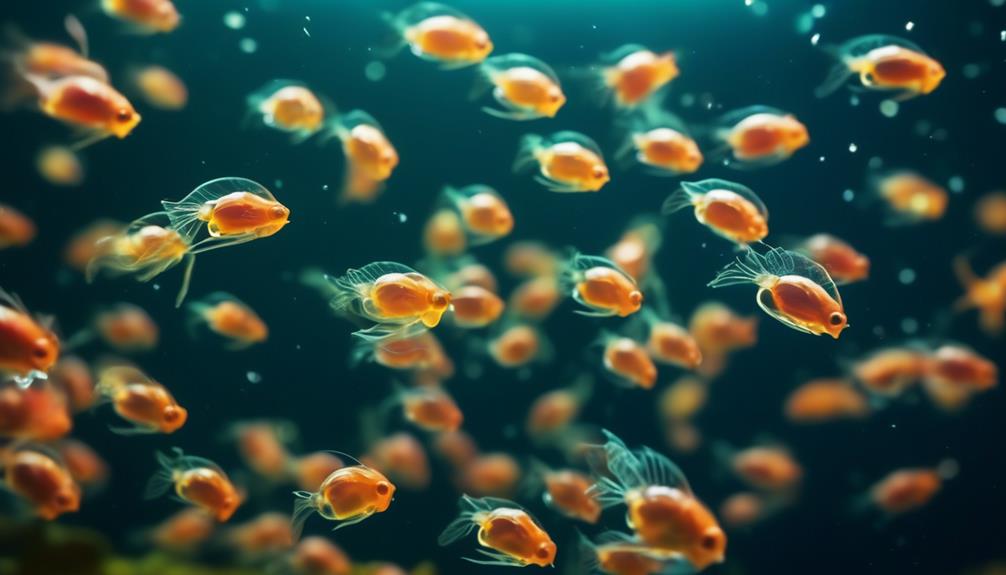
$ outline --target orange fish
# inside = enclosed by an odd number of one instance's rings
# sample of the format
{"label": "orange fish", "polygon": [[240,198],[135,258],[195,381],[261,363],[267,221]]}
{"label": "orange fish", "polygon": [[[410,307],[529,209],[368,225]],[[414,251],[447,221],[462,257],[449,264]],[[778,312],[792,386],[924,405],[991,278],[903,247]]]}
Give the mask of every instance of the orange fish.
{"label": "orange fish", "polygon": [[478,448],[471,436],[462,430],[457,430],[452,432],[445,432],[437,434],[433,441],[433,448],[437,454],[448,462],[456,472],[460,472],[479,456]]}
{"label": "orange fish", "polygon": [[326,538],[318,536],[310,536],[303,539],[299,542],[288,560],[290,566],[295,573],[309,575],[350,575],[353,565],[349,556],[339,547]]}
{"label": "orange fish", "polygon": [[742,259],[738,259],[723,269],[709,285],[714,288],[749,283],[759,287],[755,300],[765,312],[782,323],[796,330],[815,335],[828,334],[836,339],[848,325],[841,298],[837,288],[825,269],[818,264],[798,254],[779,248],[772,248],[764,256],[748,248]]}
{"label": "orange fish", "polygon": [[977,275],[972,268],[967,256],[962,254],[954,259],[953,265],[955,274],[965,293],[954,303],[954,309],[959,312],[971,309],[977,309],[979,318],[979,325],[985,333],[994,336],[1001,334],[1006,323],[1006,261],[1001,262],[989,270],[984,278]]}
{"label": "orange fish", "polygon": [[935,384],[964,388],[975,391],[986,391],[998,386],[998,368],[994,362],[961,345],[947,344],[939,347],[927,358],[924,375],[924,379]]}
{"label": "orange fish", "polygon": [[261,476],[273,481],[282,481],[288,476],[292,462],[292,457],[285,446],[296,434],[296,430],[292,424],[281,422],[258,421],[233,424],[229,434],[235,439],[242,458],[247,467]]}
{"label": "orange fish", "polygon": [[614,316],[625,317],[639,311],[643,301],[643,295],[637,286],[635,280],[611,261],[600,257],[575,254],[563,264],[561,276],[563,284],[575,301],[591,311],[578,310],[576,313],[589,316]]}
{"label": "orange fish", "polygon": [[37,516],[48,522],[64,514],[78,511],[81,497],[81,490],[57,455],[50,455],[45,449],[22,446],[15,448],[7,448],[0,456],[0,466],[3,470],[5,487],[30,505]]}
{"label": "orange fish", "polygon": [[479,553],[486,556],[488,560],[464,558],[476,564],[523,567],[529,565],[550,566],[554,563],[557,547],[548,534],[527,511],[511,501],[490,498],[476,499],[464,494],[459,501],[460,512],[458,518],[448,525],[438,538],[438,543],[444,547],[462,538],[477,529],[479,545],[487,549],[478,549]]}
{"label": "orange fish", "polygon": [[870,260],[847,243],[840,239],[827,234],[816,234],[801,242],[798,250],[823,267],[837,284],[847,284],[868,279],[870,267]]}
{"label": "orange fish", "polygon": [[185,262],[182,282],[176,301],[179,305],[187,292],[195,257],[190,251],[191,243],[169,224],[168,217],[162,213],[148,215],[134,221],[124,229],[101,238],[87,250],[79,246],[82,253],[90,252],[92,256],[85,269],[86,278],[90,283],[100,271],[106,270],[113,275],[132,274],[139,281],[148,281],[180,263]]}
{"label": "orange fish", "polygon": [[196,327],[203,325],[212,332],[225,340],[227,349],[236,350],[244,349],[257,343],[264,342],[268,336],[268,327],[255,311],[232,295],[222,292],[217,292],[189,306],[191,313],[190,325]]}
{"label": "orange fish", "polygon": [[663,109],[660,104],[652,100],[644,105],[635,113],[620,122],[620,127],[626,134],[624,141],[615,156],[620,162],[629,163],[633,161],[645,167],[647,172],[657,176],[671,176],[692,173],[698,170],[703,163],[704,157],[697,143],[682,120],[675,115]]}
{"label": "orange fish", "polygon": [[53,383],[65,394],[70,406],[74,412],[80,412],[91,408],[95,403],[97,396],[95,385],[90,368],[84,361],[79,358],[71,356],[63,356],[51,369],[50,376]]}
{"label": "orange fish", "polygon": [[38,94],[38,107],[42,113],[88,133],[83,139],[73,145],[76,150],[111,136],[122,139],[129,135],[142,119],[127,98],[111,86],[88,76],[66,76],[50,80],[40,76],[25,74],[24,79],[32,85]]}
{"label": "orange fish", "polygon": [[511,456],[505,453],[489,453],[480,455],[473,459],[463,468],[460,480],[460,487],[463,491],[480,496],[504,497],[511,495],[520,480],[522,471],[516,460]]}
{"label": "orange fish", "polygon": [[13,45],[11,50],[0,53],[6,59],[12,61],[17,69],[23,73],[33,74],[50,79],[69,76],[87,76],[104,83],[109,81],[108,73],[102,65],[88,58],[88,41],[87,34],[83,26],[75,16],[69,15],[64,20],[64,28],[77,45],[77,49],[58,44],[34,40],[23,35],[16,29],[10,29],[8,35]]}
{"label": "orange fish", "polygon": [[603,364],[606,371],[613,376],[617,383],[631,387],[639,387],[645,389],[652,389],[656,382],[658,372],[644,345],[630,338],[610,335],[602,335],[603,351]]}
{"label": "orange fish", "polygon": [[693,208],[696,219],[718,235],[741,246],[754,242],[758,242],[768,235],[768,210],[757,195],[747,187],[733,182],[717,179],[709,179],[696,182],[682,182],[681,187],[667,198],[662,206],[662,214],[668,215],[689,207]]}
{"label": "orange fish", "polygon": [[640,541],[653,551],[667,556],[684,555],[696,570],[701,570],[712,564],[723,562],[725,555],[726,537],[710,510],[694,496],[685,477],[679,468],[664,456],[648,448],[631,452],[618,437],[605,430],[607,443],[595,450],[596,459],[588,459],[601,478],[590,490],[606,508],[624,503],[627,507],[627,521]]}
{"label": "orange fish", "polygon": [[534,472],[544,487],[542,497],[544,503],[566,517],[592,524],[596,524],[600,517],[602,510],[600,503],[587,492],[593,483],[589,476],[581,472],[569,469],[559,470],[552,470],[542,464],[537,464]]}
{"label": "orange fish", "polygon": [[59,358],[60,352],[60,341],[50,327],[52,320],[47,318],[36,318],[32,316],[23,303],[17,296],[0,289],[0,374],[12,375],[19,386],[28,387],[35,379],[46,379],[46,374]]}
{"label": "orange fish", "polygon": [[610,180],[609,172],[599,147],[592,139],[580,133],[569,131],[560,131],[545,137],[535,134],[524,135],[513,168],[516,173],[537,168],[539,174],[534,179],[551,191],[564,193],[575,192],[597,192]]}
{"label": "orange fish", "polygon": [[956,476],[958,464],[952,460],[946,460],[934,469],[907,468],[894,471],[872,486],[868,494],[869,502],[888,515],[898,515],[924,507],[939,491],[946,480]]}
{"label": "orange fish", "polygon": [[0,250],[12,247],[22,247],[32,243],[37,233],[36,224],[28,217],[11,206],[0,204]]}
{"label": "orange fish", "polygon": [[331,133],[342,141],[344,152],[351,169],[357,171],[378,182],[388,180],[399,161],[398,153],[385,134],[383,129],[376,119],[361,110],[354,110],[344,114],[337,116],[330,121],[329,126]]}
{"label": "orange fish", "polygon": [[449,432],[457,430],[461,425],[464,419],[462,412],[449,394],[441,388],[427,387],[401,391],[397,400],[401,402],[405,418],[426,431],[437,432],[445,431]]}
{"label": "orange fish", "polygon": [[673,365],[686,369],[696,369],[702,362],[702,352],[698,342],[689,332],[686,328],[673,322],[662,320],[658,315],[647,309],[641,316],[647,325],[648,333],[646,344],[647,351],[652,359],[659,363]]}
{"label": "orange fish", "polygon": [[479,91],[492,89],[493,98],[502,106],[503,110],[487,107],[482,108],[486,113],[500,118],[520,121],[554,117],[566,101],[558,76],[549,66],[537,58],[524,54],[514,53],[487,58],[480,66],[482,84],[478,87]]}
{"label": "orange fish", "polygon": [[258,558],[274,556],[292,548],[294,543],[290,517],[282,513],[272,512],[266,512],[242,524],[229,528],[225,536],[225,540],[230,546],[244,555],[253,558]]}
{"label": "orange fish", "polygon": [[388,475],[397,484],[414,491],[424,490],[429,486],[431,479],[431,468],[424,447],[415,437],[408,433],[398,432],[380,439],[371,446],[367,454],[363,459],[364,463]]}
{"label": "orange fish", "polygon": [[984,195],[975,202],[973,213],[979,228],[986,233],[991,235],[998,236],[1006,235],[1006,192],[999,191],[988,193]]}
{"label": "orange fish", "polygon": [[522,277],[536,277],[554,275],[559,267],[559,259],[553,251],[541,243],[530,241],[517,241],[507,246],[504,255],[504,266],[508,273]]}
{"label": "orange fish", "polygon": [[248,95],[247,102],[249,116],[256,117],[267,127],[290,133],[294,143],[300,143],[319,132],[324,126],[326,111],[319,97],[304,84],[287,80],[274,80]]}
{"label": "orange fish", "polygon": [[156,108],[164,110],[175,111],[185,108],[188,102],[188,90],[184,82],[170,70],[161,66],[153,65],[147,65],[137,70],[132,73],[131,81],[147,103]]}
{"label": "orange fish", "polygon": [[480,245],[494,241],[506,236],[513,230],[514,219],[506,202],[495,190],[488,186],[476,184],[457,189],[447,186],[443,192],[444,201],[455,208],[461,217],[461,222],[471,245]]}
{"label": "orange fish", "polygon": [[425,224],[423,235],[424,243],[427,253],[437,256],[455,256],[464,252],[467,246],[467,236],[459,215],[453,209],[443,208],[433,213]]}
{"label": "orange fish", "polygon": [[386,511],[392,501],[396,488],[383,474],[360,463],[356,465],[343,467],[331,473],[316,492],[298,491],[293,493],[296,497],[293,516],[293,525],[294,539],[298,538],[308,517],[315,513],[330,521],[338,522],[336,529],[359,523],[374,514]]}
{"label": "orange fish", "polygon": [[209,539],[213,532],[215,525],[212,517],[203,510],[198,508],[186,508],[169,517],[151,530],[150,539],[158,549],[175,552],[190,552]]}
{"label": "orange fish", "polygon": [[546,319],[560,302],[563,296],[561,292],[558,280],[553,276],[541,276],[527,279],[514,288],[509,297],[506,307],[509,312],[516,317],[537,321]]}
{"label": "orange fish", "polygon": [[729,112],[719,120],[716,136],[725,146],[735,162],[741,166],[756,167],[776,164],[787,159],[800,149],[806,146],[810,141],[807,127],[793,115],[777,109],[764,106],[753,106]]}
{"label": "orange fish", "polygon": [[874,34],[854,38],[831,50],[838,61],[825,81],[816,91],[817,97],[824,97],[834,92],[851,78],[857,76],[862,87],[873,90],[898,92],[894,100],[904,100],[920,95],[929,94],[937,88],[947,73],[941,63],[926,54],[920,47],[909,41],[892,36]]}
{"label": "orange fish", "polygon": [[642,216],[634,219],[629,225],[618,241],[607,250],[605,255],[620,268],[629,274],[638,283],[645,285],[650,285],[659,278],[649,273],[652,267],[652,261],[662,243],[662,229],[661,222],[654,217],[648,216]]}
{"label": "orange fish", "polygon": [[393,262],[375,262],[358,269],[349,269],[344,276],[329,279],[334,295],[330,305],[338,312],[348,312],[374,322],[373,326],[353,334],[365,340],[383,340],[413,333],[409,328],[432,328],[439,324],[441,317],[450,308],[451,294],[426,276],[406,266]]}
{"label": "orange fish", "polygon": [[127,226],[123,223],[113,220],[99,219],[74,233],[64,247],[63,256],[64,262],[73,269],[82,272],[86,270],[89,264],[99,253],[98,242],[106,237],[118,234]]}
{"label": "orange fish", "polygon": [[866,398],[847,381],[839,379],[814,379],[803,384],[791,392],[784,405],[784,413],[788,420],[797,423],[820,423],[844,419],[858,419],[867,416],[871,410]]}
{"label": "orange fish", "polygon": [[616,106],[630,108],[639,105],[661,88],[668,84],[680,74],[674,54],[670,52],[658,54],[640,45],[627,44],[604,56],[603,60],[608,64],[601,71],[604,86],[614,95]]}
{"label": "orange fish", "polygon": [[771,492],[789,492],[798,486],[803,476],[803,468],[785,448],[773,446],[757,446],[737,451],[721,445],[718,449],[728,468],[740,479],[754,488]]}
{"label": "orange fish", "polygon": [[525,430],[532,439],[539,440],[554,436],[564,430],[578,416],[583,405],[589,398],[592,392],[592,381],[582,378],[571,386],[547,392],[537,397],[530,406],[525,425]]}
{"label": "orange fish", "polygon": [[97,314],[94,321],[94,327],[100,337],[110,346],[123,353],[142,351],[148,351],[157,347],[159,339],[159,327],[144,309],[136,305],[125,303],[120,303]]}
{"label": "orange fish", "polygon": [[57,444],[57,450],[72,478],[81,486],[90,487],[101,485],[109,478],[109,467],[99,454],[86,444],[78,440],[72,439],[65,439]]}
{"label": "orange fish", "polygon": [[487,346],[489,354],[500,366],[508,368],[517,368],[526,366],[532,362],[546,360],[551,354],[551,345],[545,338],[544,334],[531,325],[517,323],[506,327],[500,331],[498,335],[488,342]]}
{"label": "orange fish", "polygon": [[414,55],[422,59],[437,62],[444,69],[457,69],[482,62],[493,51],[493,44],[487,32],[476,22],[457,10],[435,2],[421,2],[408,8],[396,15],[384,14],[384,18],[400,35],[402,44],[407,44]]}
{"label": "orange fish", "polygon": [[658,401],[658,409],[662,419],[668,424],[673,424],[691,421],[705,405],[708,399],[709,385],[704,381],[694,377],[686,376],[679,379],[663,390]]}
{"label": "orange fish", "polygon": [[101,0],[101,6],[103,11],[110,16],[126,23],[140,32],[150,34],[171,32],[180,24],[181,18],[172,0]]}
{"label": "orange fish", "polygon": [[942,219],[949,202],[949,194],[945,188],[911,171],[902,170],[871,178],[870,184],[875,194],[885,203],[890,214],[887,222],[895,225],[902,224],[913,224]]}
{"label": "orange fish", "polygon": [[[289,223],[289,209],[277,201],[265,187],[248,179],[235,177],[226,177],[209,181],[199,186],[178,202],[162,201],[162,205],[170,220],[172,228],[178,231],[191,245],[189,252],[194,255],[202,252],[238,244],[273,235]],[[204,224],[209,236],[201,241],[193,243]]]}
{"label": "orange fish", "polygon": [[860,360],[853,363],[852,372],[856,380],[871,393],[891,397],[899,395],[908,387],[918,382],[926,370],[926,358],[922,351],[908,347],[891,347],[877,350]]}
{"label": "orange fish", "polygon": [[0,388],[0,437],[12,438],[21,440],[50,441],[63,437],[71,431],[73,424],[67,404],[66,396],[54,386],[46,385],[35,385],[24,390],[16,386],[7,385]]}
{"label": "orange fish", "polygon": [[689,565],[677,565],[685,560],[682,558],[669,557],[657,550],[653,550],[628,534],[611,531],[607,531],[598,535],[596,544],[580,534],[580,546],[585,557],[585,562],[592,570],[610,575],[655,575],[676,573],[679,567],[686,572],[692,569]]}
{"label": "orange fish", "polygon": [[482,287],[472,285],[453,291],[452,298],[453,317],[455,325],[466,328],[480,328],[491,324],[501,317],[504,310],[504,303],[496,294]]}
{"label": "orange fish", "polygon": [[58,186],[77,186],[83,183],[85,176],[85,171],[83,163],[77,153],[69,147],[56,145],[49,145],[40,149],[35,160],[35,165],[39,175],[49,183]]}
{"label": "orange fish", "polygon": [[146,488],[145,497],[149,499],[161,496],[172,490],[184,502],[208,513],[219,522],[226,522],[241,504],[244,499],[223,470],[213,462],[199,457],[187,456],[178,448],[173,448],[173,457],[157,451],[156,456],[160,468],[150,480]]}
{"label": "orange fish", "polygon": [[182,427],[187,420],[188,411],[179,404],[166,388],[135,367],[121,364],[111,364],[98,369],[98,381],[96,389],[101,396],[110,402],[118,415],[133,425],[125,428],[109,428],[113,432],[124,435],[163,433],[168,434],[173,433]]}

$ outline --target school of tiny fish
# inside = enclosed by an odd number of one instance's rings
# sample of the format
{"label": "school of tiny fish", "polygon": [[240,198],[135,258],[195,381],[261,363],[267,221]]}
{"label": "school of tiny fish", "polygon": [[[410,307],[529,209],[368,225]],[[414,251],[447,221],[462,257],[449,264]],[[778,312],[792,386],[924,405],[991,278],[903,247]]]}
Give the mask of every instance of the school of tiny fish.
{"label": "school of tiny fish", "polygon": [[[403,525],[402,535],[449,548],[471,563],[501,567],[568,566],[568,574],[689,575],[730,559],[728,536],[799,506],[801,489],[815,478],[780,438],[736,446],[705,439],[695,419],[709,401],[725,400],[715,382],[729,364],[757,351],[760,330],[778,330],[788,339],[822,336],[831,344],[868,322],[869,309],[843,305],[842,291],[866,289],[871,275],[899,273],[872,267],[868,250],[886,248],[820,231],[802,238],[787,234],[785,221],[770,219],[770,197],[744,183],[753,170],[779,170],[812,141],[814,126],[788,111],[757,103],[726,112],[710,126],[679,118],[666,94],[688,70],[688,59],[667,48],[627,43],[572,71],[494,44],[492,27],[442,3],[418,2],[395,14],[371,10],[398,38],[380,57],[425,59],[432,92],[439,74],[469,74],[472,104],[496,120],[529,126],[508,159],[518,183],[539,193],[613,194],[621,172],[637,170],[667,183],[663,198],[632,198],[638,214],[607,250],[589,253],[524,237],[508,244],[500,266],[478,260],[480,246],[509,239],[522,220],[502,186],[465,182],[446,185],[432,199],[420,236],[400,239],[422,246],[426,257],[410,263],[393,251],[345,270],[304,269],[295,280],[326,301],[350,349],[338,350],[354,368],[370,362],[383,368],[394,385],[380,406],[339,406],[340,412],[369,410],[377,439],[357,454],[354,445],[330,445],[326,451],[294,452],[295,424],[278,418],[231,422],[219,430],[243,466],[229,471],[200,455],[206,444],[184,441],[130,465],[149,467],[148,499],[172,494],[180,509],[143,535],[146,547],[186,554],[217,541],[264,572],[297,575],[349,575],[355,562],[330,529],[366,530],[370,521],[401,521],[390,513],[398,499],[417,498],[436,479],[430,457],[448,469],[459,498],[456,518],[435,534]],[[0,467],[4,513],[55,521],[88,505],[88,496],[116,472],[101,451],[73,437],[74,418],[87,411],[130,440],[176,433],[192,419],[208,416],[143,367],[143,357],[163,340],[157,318],[128,301],[105,305],[84,325],[56,327],[34,294],[0,290]],[[231,250],[252,250],[298,220],[282,197],[297,192],[221,173],[217,178],[168,192],[128,223],[107,219],[82,223],[63,251],[65,266],[89,282],[158,280],[190,331],[192,345],[213,346],[223,355],[256,348],[270,338],[269,320],[233,294],[217,290],[189,297],[199,266],[224,266]],[[140,112],[184,114],[193,105],[185,81],[161,64],[135,65],[117,82],[90,53],[84,25],[71,14],[64,25],[75,46],[32,38],[11,25],[0,60],[7,72],[2,104],[8,113],[41,114],[72,129],[66,140],[42,146],[32,169],[53,186],[77,186],[90,177],[83,156],[91,146],[129,146],[129,134],[144,127]],[[893,405],[930,405],[954,415],[1000,386],[997,362],[932,326],[930,332],[851,356],[836,346],[833,373],[803,374],[777,413],[796,428],[864,418]],[[282,133],[282,145],[329,145],[346,165],[333,212],[396,191],[395,170],[411,150],[395,144],[378,119],[382,110],[337,109],[331,96],[298,79],[293,64],[288,79],[268,79],[246,96],[244,130]],[[923,47],[900,37],[868,33],[833,45],[807,48],[821,53],[821,86],[806,99],[826,109],[844,92],[902,107],[919,106],[951,76]],[[510,419],[536,448],[561,451],[564,463],[533,453],[483,452],[464,424],[480,416],[451,397],[451,378],[481,361],[530,377],[536,365],[561,362],[572,368],[566,381],[545,383],[536,401]],[[889,232],[941,220],[955,197],[946,187],[907,167],[866,173],[861,210],[884,220]],[[893,468],[861,493],[840,493],[860,515],[924,517],[926,505],[962,470],[951,455],[913,468]],[[999,342],[1006,324],[1006,259],[988,269],[975,269],[973,249],[940,264],[961,283],[957,301],[926,303],[976,323],[984,337]],[[667,226],[687,227],[728,254],[715,277],[680,277],[707,290],[707,301],[688,313],[670,306],[664,279],[680,270],[656,268],[657,251],[697,248],[665,243]],[[630,446],[631,428],[608,430],[580,417],[600,385],[650,396],[664,434]],[[188,22],[170,0],[101,0],[99,14],[152,41]],[[707,448],[719,470],[744,487],[715,506],[664,451],[688,454]],[[580,98],[608,114],[621,145],[609,150],[563,121],[563,106]],[[581,357],[559,357],[547,319],[554,314],[578,314],[597,337]],[[0,203],[0,251],[27,249],[46,224]],[[1006,192],[989,192],[976,203],[972,235],[980,239],[1006,236]],[[288,491],[288,507],[222,527],[261,493],[261,484]],[[578,539],[552,538],[543,514],[577,526]],[[728,290],[754,300],[740,313],[715,299]],[[730,180],[700,175],[708,165],[734,170]],[[495,274],[517,278],[516,288],[501,294]],[[441,344],[445,332],[465,338],[461,349]],[[243,16],[234,12],[227,25],[242,26]]]}

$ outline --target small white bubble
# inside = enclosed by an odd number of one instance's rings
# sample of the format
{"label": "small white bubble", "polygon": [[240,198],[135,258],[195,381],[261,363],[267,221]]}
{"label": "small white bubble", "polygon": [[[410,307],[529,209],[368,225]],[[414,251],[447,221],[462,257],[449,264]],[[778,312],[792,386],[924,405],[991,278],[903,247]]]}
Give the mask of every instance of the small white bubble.
{"label": "small white bubble", "polygon": [[386,74],[386,66],[382,61],[370,61],[365,67],[364,72],[365,77],[369,80],[375,82],[382,80]]}
{"label": "small white bubble", "polygon": [[305,26],[302,29],[306,36],[311,37],[310,33]]}
{"label": "small white bubble", "polygon": [[962,72],[964,77],[968,79],[975,79],[979,77],[982,73],[982,69],[980,65],[975,63],[971,63],[964,66]]}
{"label": "small white bubble", "polygon": [[245,16],[238,12],[232,11],[226,13],[223,19],[225,26],[233,30],[237,30],[241,29],[245,26],[246,22]]}
{"label": "small white bubble", "polygon": [[305,16],[305,20],[308,22],[311,22],[311,20],[310,16]]}
{"label": "small white bubble", "polygon": [[597,26],[596,25],[592,25],[592,29],[595,30],[597,29]]}
{"label": "small white bubble", "polygon": [[842,196],[843,200],[847,202],[852,202],[855,197],[855,192],[851,189],[847,189],[843,191]]}
{"label": "small white bubble", "polygon": [[907,335],[911,335],[915,334],[918,330],[919,325],[917,320],[911,317],[907,317],[901,320],[901,328],[903,332]]}
{"label": "small white bubble", "polygon": [[1000,33],[1000,37],[1001,41],[1006,42],[1006,30],[1002,30]]}
{"label": "small white bubble", "polygon": [[245,38],[240,40],[239,47],[241,51],[247,54],[252,54],[256,52],[258,48],[258,45],[255,39],[249,38]]}
{"label": "small white bubble", "polygon": [[893,423],[889,426],[893,429],[894,429],[898,426],[894,423]]}
{"label": "small white bubble", "polygon": [[899,102],[892,100],[883,100],[880,104],[879,108],[881,113],[886,117],[891,118],[895,117],[899,111]]}
{"label": "small white bubble", "polygon": [[282,189],[284,184],[282,180],[278,179],[274,181],[274,187],[277,189]]}
{"label": "small white bubble", "polygon": [[911,31],[913,30],[915,25],[913,21],[908,21],[905,25],[905,30],[907,31]]}
{"label": "small white bubble", "polygon": [[1006,107],[1001,107],[996,109],[994,113],[994,117],[998,123],[1006,125]]}
{"label": "small white bubble", "polygon": [[850,153],[854,153],[858,151],[858,146],[853,142],[854,143],[850,143],[848,149]]}
{"label": "small white bubble", "polygon": [[909,285],[913,283],[916,279],[916,273],[913,269],[909,268],[905,268],[900,271],[898,275],[898,279],[901,284],[905,285]]}
{"label": "small white bubble", "polygon": [[744,0],[745,7],[746,6],[751,6],[754,2],[754,0]]}
{"label": "small white bubble", "polygon": [[860,100],[858,96],[854,94],[850,96],[850,105],[854,107],[858,106],[860,104]]}
{"label": "small white bubble", "polygon": [[329,186],[328,184],[324,184],[322,187],[323,192],[324,191],[328,191],[329,190]]}
{"label": "small white bubble", "polygon": [[822,163],[826,161],[826,157],[822,155],[822,156],[819,157],[819,162],[823,162]]}
{"label": "small white bubble", "polygon": [[257,384],[261,382],[263,378],[260,374],[254,371],[246,371],[246,377],[247,381],[252,384]]}
{"label": "small white bubble", "polygon": [[157,283],[155,283],[152,285],[152,289],[155,291],[159,291],[161,286]]}
{"label": "small white bubble", "polygon": [[817,45],[820,39],[820,33],[815,33],[811,38],[811,44],[815,46]]}
{"label": "small white bubble", "polygon": [[408,219],[408,218],[407,214],[399,212],[392,213],[396,216],[399,223],[406,223]]}
{"label": "small white bubble", "polygon": [[960,176],[955,176],[951,177],[948,181],[948,187],[952,193],[962,193],[965,189],[965,180]]}
{"label": "small white bubble", "polygon": [[826,7],[821,4],[816,4],[811,8],[811,13],[814,17],[819,19],[824,17],[826,14]]}

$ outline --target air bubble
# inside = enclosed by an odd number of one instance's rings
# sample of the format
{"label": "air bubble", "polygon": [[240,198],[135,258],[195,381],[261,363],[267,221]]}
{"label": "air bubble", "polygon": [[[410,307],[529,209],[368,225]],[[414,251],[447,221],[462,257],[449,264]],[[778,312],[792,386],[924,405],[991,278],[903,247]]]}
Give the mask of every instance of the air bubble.
{"label": "air bubble", "polygon": [[258,45],[255,39],[249,38],[245,38],[240,40],[239,47],[241,51],[247,54],[252,54],[256,52],[258,48]]}
{"label": "air bubble", "polygon": [[236,11],[226,12],[223,19],[225,26],[233,30],[240,30],[246,25],[246,19],[244,15]]}
{"label": "air bubble", "polygon": [[913,269],[909,268],[905,268],[900,271],[898,275],[898,279],[901,284],[906,285],[910,285],[915,282],[916,278],[916,273]]}

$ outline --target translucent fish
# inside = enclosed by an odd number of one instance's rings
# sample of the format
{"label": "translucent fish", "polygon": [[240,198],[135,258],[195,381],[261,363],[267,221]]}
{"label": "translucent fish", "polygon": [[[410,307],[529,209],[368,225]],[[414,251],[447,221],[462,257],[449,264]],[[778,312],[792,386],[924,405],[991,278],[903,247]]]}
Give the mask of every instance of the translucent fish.
{"label": "translucent fish", "polygon": [[294,143],[300,143],[320,132],[325,125],[326,117],[326,110],[321,100],[311,89],[301,82],[290,80],[273,80],[250,94],[247,98],[248,117],[255,118],[267,127],[285,132],[290,133]]}
{"label": "translucent fish", "polygon": [[768,235],[768,210],[760,199],[752,190],[738,183],[717,179],[708,179],[696,182],[682,182],[681,187],[667,198],[662,206],[662,213],[668,215],[689,207],[693,207],[696,219],[718,235],[739,245],[760,241]]}
{"label": "translucent fish", "polygon": [[443,192],[444,201],[458,212],[464,229],[471,245],[480,245],[497,240],[510,234],[514,225],[514,218],[506,202],[498,192],[486,185],[475,184],[460,188],[446,187]]}
{"label": "translucent fish", "polygon": [[559,79],[552,68],[537,58],[524,54],[514,53],[487,58],[479,67],[481,77],[472,94],[477,95],[490,89],[493,97],[503,110],[484,106],[483,111],[500,118],[520,121],[554,117],[566,101]]}
{"label": "translucent fish", "polygon": [[580,133],[568,131],[561,131],[546,137],[535,134],[527,134],[522,140],[513,168],[515,172],[536,169],[539,173],[534,179],[551,191],[564,193],[573,192],[591,192],[600,190],[610,179],[609,173],[600,149],[592,139]]}
{"label": "translucent fish", "polygon": [[720,144],[720,149],[710,154],[717,158],[725,153],[729,154],[730,166],[737,168],[755,168],[777,164],[789,158],[798,150],[806,146],[810,140],[807,128],[793,115],[778,109],[765,106],[752,106],[727,113],[718,119],[713,134]]}
{"label": "translucent fish", "polygon": [[384,18],[400,36],[399,48],[407,44],[413,54],[422,59],[439,63],[442,69],[455,69],[477,64],[485,59],[493,51],[493,44],[487,32],[477,23],[459,11],[439,3],[429,2],[420,2],[396,14],[383,14]]}
{"label": "translucent fish", "polygon": [[840,295],[834,282],[823,267],[801,255],[778,248],[773,248],[763,255],[749,249],[742,258],[728,265],[709,285],[715,287],[743,284],[753,284],[759,287],[756,298],[760,307],[768,314],[791,328],[815,335],[826,333],[837,339],[842,331],[848,326]]}
{"label": "translucent fish", "polygon": [[159,497],[171,491],[183,502],[203,510],[219,522],[227,522],[242,503],[243,498],[224,471],[215,463],[207,459],[185,455],[180,448],[173,448],[171,456],[160,452],[155,453],[159,468],[147,485],[145,496],[148,499]]}
{"label": "translucent fish", "polygon": [[293,516],[293,525],[294,539],[298,538],[307,519],[315,513],[330,521],[337,522],[337,529],[358,523],[377,513],[386,511],[392,501],[396,488],[383,474],[376,470],[361,464],[336,469],[325,480],[316,492],[294,491],[296,499]]}
{"label": "translucent fish", "polygon": [[560,276],[564,290],[572,296],[575,301],[587,309],[575,312],[582,315],[595,316],[614,316],[625,317],[638,311],[642,304],[643,296],[632,277],[608,259],[595,256],[589,256],[576,253],[563,264]]}
{"label": "translucent fish", "polygon": [[493,498],[476,499],[464,494],[459,501],[460,512],[458,517],[446,527],[437,540],[441,546],[447,546],[477,530],[479,545],[484,548],[476,550],[487,559],[464,558],[476,564],[521,567],[528,565],[549,566],[553,564],[557,547],[548,534],[528,512],[512,501]]}
{"label": "translucent fish", "polygon": [[828,52],[837,60],[825,81],[815,92],[818,97],[826,97],[837,90],[852,78],[858,77],[860,87],[870,90],[897,92],[895,100],[904,100],[934,92],[947,74],[941,63],[929,56],[917,45],[907,40],[892,36],[875,34],[854,38],[836,47],[829,48]]}
{"label": "translucent fish", "polygon": [[624,108],[632,108],[642,103],[659,90],[668,84],[680,74],[674,54],[670,52],[658,54],[639,44],[628,44],[602,56],[603,67],[601,71],[601,79],[605,90],[612,95],[617,106]]}

